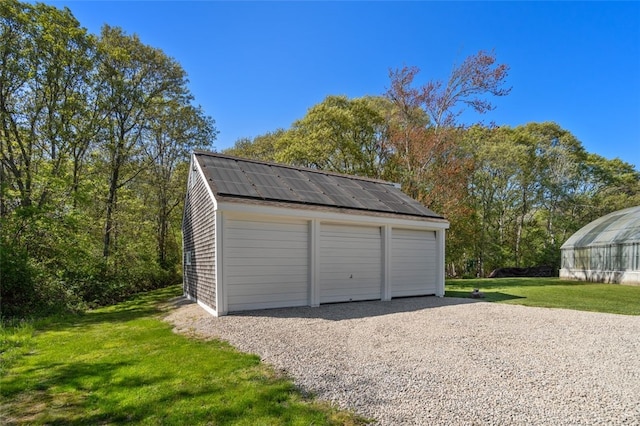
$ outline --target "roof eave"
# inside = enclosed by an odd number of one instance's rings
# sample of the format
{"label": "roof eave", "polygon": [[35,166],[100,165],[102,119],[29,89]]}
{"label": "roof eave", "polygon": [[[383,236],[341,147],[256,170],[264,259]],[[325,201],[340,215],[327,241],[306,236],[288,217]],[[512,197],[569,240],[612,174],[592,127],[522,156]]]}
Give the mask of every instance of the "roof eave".
{"label": "roof eave", "polygon": [[293,209],[304,211],[320,211],[353,214],[360,216],[383,217],[388,217],[418,221],[425,221],[449,224],[449,222],[442,216],[413,215],[401,213],[382,211],[378,211],[367,209],[358,209],[343,207],[330,206],[308,203],[297,203],[278,200],[258,199],[254,198],[233,196],[224,194],[215,194],[220,204],[227,202],[237,204],[243,204],[255,206],[262,206],[277,207]]}

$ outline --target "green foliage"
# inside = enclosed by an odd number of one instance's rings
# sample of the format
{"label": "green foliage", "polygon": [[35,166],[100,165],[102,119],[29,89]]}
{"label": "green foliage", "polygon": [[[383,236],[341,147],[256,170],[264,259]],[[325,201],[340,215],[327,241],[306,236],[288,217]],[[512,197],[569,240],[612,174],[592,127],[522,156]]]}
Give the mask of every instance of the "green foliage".
{"label": "green foliage", "polygon": [[141,295],[126,303],[89,312],[84,315],[50,319],[35,325],[35,336],[30,328],[3,330],[2,346],[30,348],[31,355],[14,360],[13,365],[0,378],[0,393],[4,402],[0,422],[5,423],[52,424],[224,424],[255,425],[363,424],[358,418],[303,398],[291,382],[261,363],[257,356],[240,353],[227,344],[219,341],[200,341],[173,333],[170,325],[160,320],[158,304],[180,293],[180,287],[172,287]]}
{"label": "green foliage", "polygon": [[276,146],[278,142],[285,134],[285,130],[279,129],[273,132],[269,132],[264,135],[259,135],[252,139],[246,138],[239,139],[232,148],[229,148],[224,151],[225,154],[235,156],[247,158],[264,161],[275,162],[277,150]]}
{"label": "green foliage", "polygon": [[470,293],[477,288],[485,295],[484,301],[552,308],[557,308],[630,315],[640,315],[640,286],[632,286],[609,284],[599,284],[562,280],[555,278],[500,278],[494,279],[447,280],[445,296],[450,297],[470,297]]}
{"label": "green foliage", "polygon": [[34,310],[33,304],[37,301],[32,267],[30,266],[28,256],[23,249],[0,240],[0,301],[2,304],[2,315],[8,317],[12,316],[21,311],[28,313]]}
{"label": "green foliage", "polygon": [[474,160],[474,168],[469,180],[469,193],[474,216],[469,232],[464,257],[448,261],[459,265],[454,269],[461,270],[469,259],[473,259],[476,266],[474,274],[484,277],[497,267],[546,265],[560,268],[560,247],[565,240],[586,223],[609,212],[640,203],[640,174],[629,165],[617,159],[607,160],[586,152],[580,142],[572,134],[555,123],[530,123],[524,126],[495,128],[473,127],[465,133],[463,144]]}
{"label": "green foliage", "polygon": [[0,154],[0,231],[2,308],[4,316],[30,316],[114,302],[140,291],[173,283],[180,279],[180,213],[185,190],[185,173],[192,149],[209,147],[217,133],[212,119],[204,115],[200,107],[192,105],[193,98],[187,88],[186,73],[176,61],[118,28],[105,26],[99,36],[89,35],[67,9],[61,10],[51,6],[8,0],[0,4]]}
{"label": "green foliage", "polygon": [[[591,221],[609,212],[640,204],[640,174],[633,166],[618,159],[610,160],[588,153],[574,135],[554,122],[532,123],[515,127],[452,127],[453,113],[444,109],[446,94],[436,85],[422,88],[438,95],[433,99],[411,85],[417,69],[405,69],[392,74],[392,87],[384,98],[349,99],[339,96],[330,96],[309,110],[304,118],[293,123],[291,129],[238,142],[230,154],[386,179],[402,183],[403,190],[445,216],[452,223],[447,238],[447,271],[450,276],[485,276],[498,267],[547,265],[560,268],[560,247],[574,232]],[[456,103],[465,103],[464,91],[455,96]],[[505,95],[496,80],[493,89]],[[488,104],[475,99],[482,110]]]}
{"label": "green foliage", "polygon": [[350,100],[344,96],[328,96],[324,101],[310,108],[305,117],[293,123],[292,128],[277,139],[275,146],[276,150],[275,159],[280,162],[325,170],[370,177],[381,177],[390,152],[384,143],[385,122],[384,115],[385,99],[364,97]]}

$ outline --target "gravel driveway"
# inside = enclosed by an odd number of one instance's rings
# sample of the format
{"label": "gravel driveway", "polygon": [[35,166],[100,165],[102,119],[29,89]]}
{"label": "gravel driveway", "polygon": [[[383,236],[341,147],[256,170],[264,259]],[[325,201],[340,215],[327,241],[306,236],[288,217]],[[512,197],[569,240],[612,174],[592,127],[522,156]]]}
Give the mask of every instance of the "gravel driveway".
{"label": "gravel driveway", "polygon": [[390,302],[366,302],[245,312],[217,318],[211,316],[194,303],[179,303],[167,318],[179,331],[226,340],[242,351],[258,354],[266,362],[288,373],[303,390],[374,419],[381,425],[421,425],[444,424],[485,425],[595,425],[611,424],[640,425],[640,317],[478,302],[467,299],[425,297],[394,300]]}

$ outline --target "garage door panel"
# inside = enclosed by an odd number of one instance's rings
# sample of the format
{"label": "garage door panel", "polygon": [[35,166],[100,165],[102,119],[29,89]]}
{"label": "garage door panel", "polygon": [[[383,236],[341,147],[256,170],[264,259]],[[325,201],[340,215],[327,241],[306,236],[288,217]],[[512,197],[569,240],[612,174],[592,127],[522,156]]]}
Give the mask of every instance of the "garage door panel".
{"label": "garage door panel", "polygon": [[305,252],[308,248],[306,244],[298,246],[293,244],[291,247],[280,247],[274,246],[270,248],[247,247],[243,248],[238,247],[227,250],[226,253],[230,259],[235,259],[248,258],[257,259],[264,258],[281,259],[285,261],[290,258],[292,264],[296,264],[300,256],[288,257],[292,255],[291,251],[300,251]]}
{"label": "garage door panel", "polygon": [[234,297],[259,295],[257,296],[268,296],[280,294],[280,295],[293,293],[297,293],[306,295],[306,291],[300,289],[297,281],[293,280],[285,280],[281,281],[276,289],[272,288],[269,284],[265,285],[265,283],[256,280],[252,283],[248,283],[237,289],[234,293]]}
{"label": "garage door panel", "polygon": [[[273,239],[240,239],[236,238],[231,244],[227,245],[230,250],[236,249],[240,249],[244,250],[248,247],[252,247],[258,249],[263,249],[265,255],[268,251],[270,249],[278,248],[273,246]],[[294,240],[284,235],[280,235],[281,240],[288,241],[288,247],[304,248],[308,245],[306,240]]]}
{"label": "garage door panel", "polygon": [[[230,247],[244,247],[244,244],[248,241],[253,243],[257,245],[261,243],[268,242],[272,242],[273,233],[278,231],[272,231],[274,232],[264,233],[259,235],[251,236],[250,235],[244,236],[240,236],[234,233],[234,240],[230,242]],[[280,233],[283,239],[292,243],[298,243],[298,244],[306,242],[306,238],[301,237],[297,232],[295,233]]]}
{"label": "garage door panel", "polygon": [[271,282],[276,283],[284,277],[294,276],[300,279],[307,277],[308,275],[306,268],[298,266],[294,268],[277,265],[270,265],[266,266],[260,265],[256,266],[252,265],[239,266],[235,267],[230,267],[227,274],[228,278],[255,277],[260,278],[265,282]]}
{"label": "garage door panel", "polygon": [[[244,231],[256,231],[258,233],[271,230],[281,232],[291,232],[295,229],[300,230],[307,228],[307,223],[302,221],[294,222],[289,222],[278,219],[271,219],[261,218],[257,220],[253,218],[242,219],[241,218],[231,219],[231,223],[227,222],[227,229],[235,228]],[[264,227],[268,224],[268,228]]]}
{"label": "garage door panel", "polygon": [[392,234],[391,261],[391,293],[392,297],[412,296],[434,294],[436,293],[436,240],[434,231],[428,231],[393,229]]}
{"label": "garage door panel", "polygon": [[429,241],[435,241],[436,239],[435,231],[429,231],[409,229],[403,229],[395,228],[391,231],[393,232],[393,237],[400,238],[406,240]]}
{"label": "garage door panel", "polygon": [[[267,294],[251,294],[236,296],[229,296],[228,300],[229,306],[239,306],[243,308],[238,310],[242,310],[265,309],[282,307],[282,294],[272,293]],[[304,299],[306,293],[299,293],[297,296],[299,301],[297,302],[293,301],[287,305],[287,307],[304,306],[308,303]]]}
{"label": "garage door panel", "polygon": [[241,220],[228,219],[226,224],[225,247],[225,269],[228,310],[233,311],[293,306],[303,306],[308,304],[308,224],[304,222]]}
{"label": "garage door panel", "polygon": [[340,282],[343,280],[366,284],[368,282],[374,281],[378,283],[380,279],[378,270],[358,271],[354,271],[353,267],[349,268],[345,267],[342,271],[338,270],[326,271],[323,272],[323,278],[326,283],[326,286],[330,286],[334,283]]}
{"label": "garage door panel", "polygon": [[372,227],[326,224],[322,224],[320,235],[320,303],[326,303],[359,300],[381,299],[382,261],[381,236],[380,228]]}

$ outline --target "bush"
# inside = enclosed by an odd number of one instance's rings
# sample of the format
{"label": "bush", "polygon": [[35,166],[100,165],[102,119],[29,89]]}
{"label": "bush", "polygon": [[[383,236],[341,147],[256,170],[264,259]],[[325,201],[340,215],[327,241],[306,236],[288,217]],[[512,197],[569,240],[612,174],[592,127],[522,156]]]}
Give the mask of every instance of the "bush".
{"label": "bush", "polygon": [[35,311],[37,302],[36,290],[33,278],[33,269],[30,265],[27,254],[24,249],[2,241],[0,244],[0,301],[2,308],[2,317],[24,316],[31,314]]}
{"label": "bush", "polygon": [[165,270],[150,258],[121,259],[117,269],[112,265],[107,265],[100,256],[93,256],[87,251],[71,248],[65,253],[49,251],[50,257],[38,260],[30,256],[25,248],[5,240],[0,245],[0,300],[2,309],[1,316],[5,318],[20,318],[35,317],[66,312],[77,312],[87,309],[117,303],[125,300],[134,294],[164,287],[180,282],[181,276],[174,270]]}

